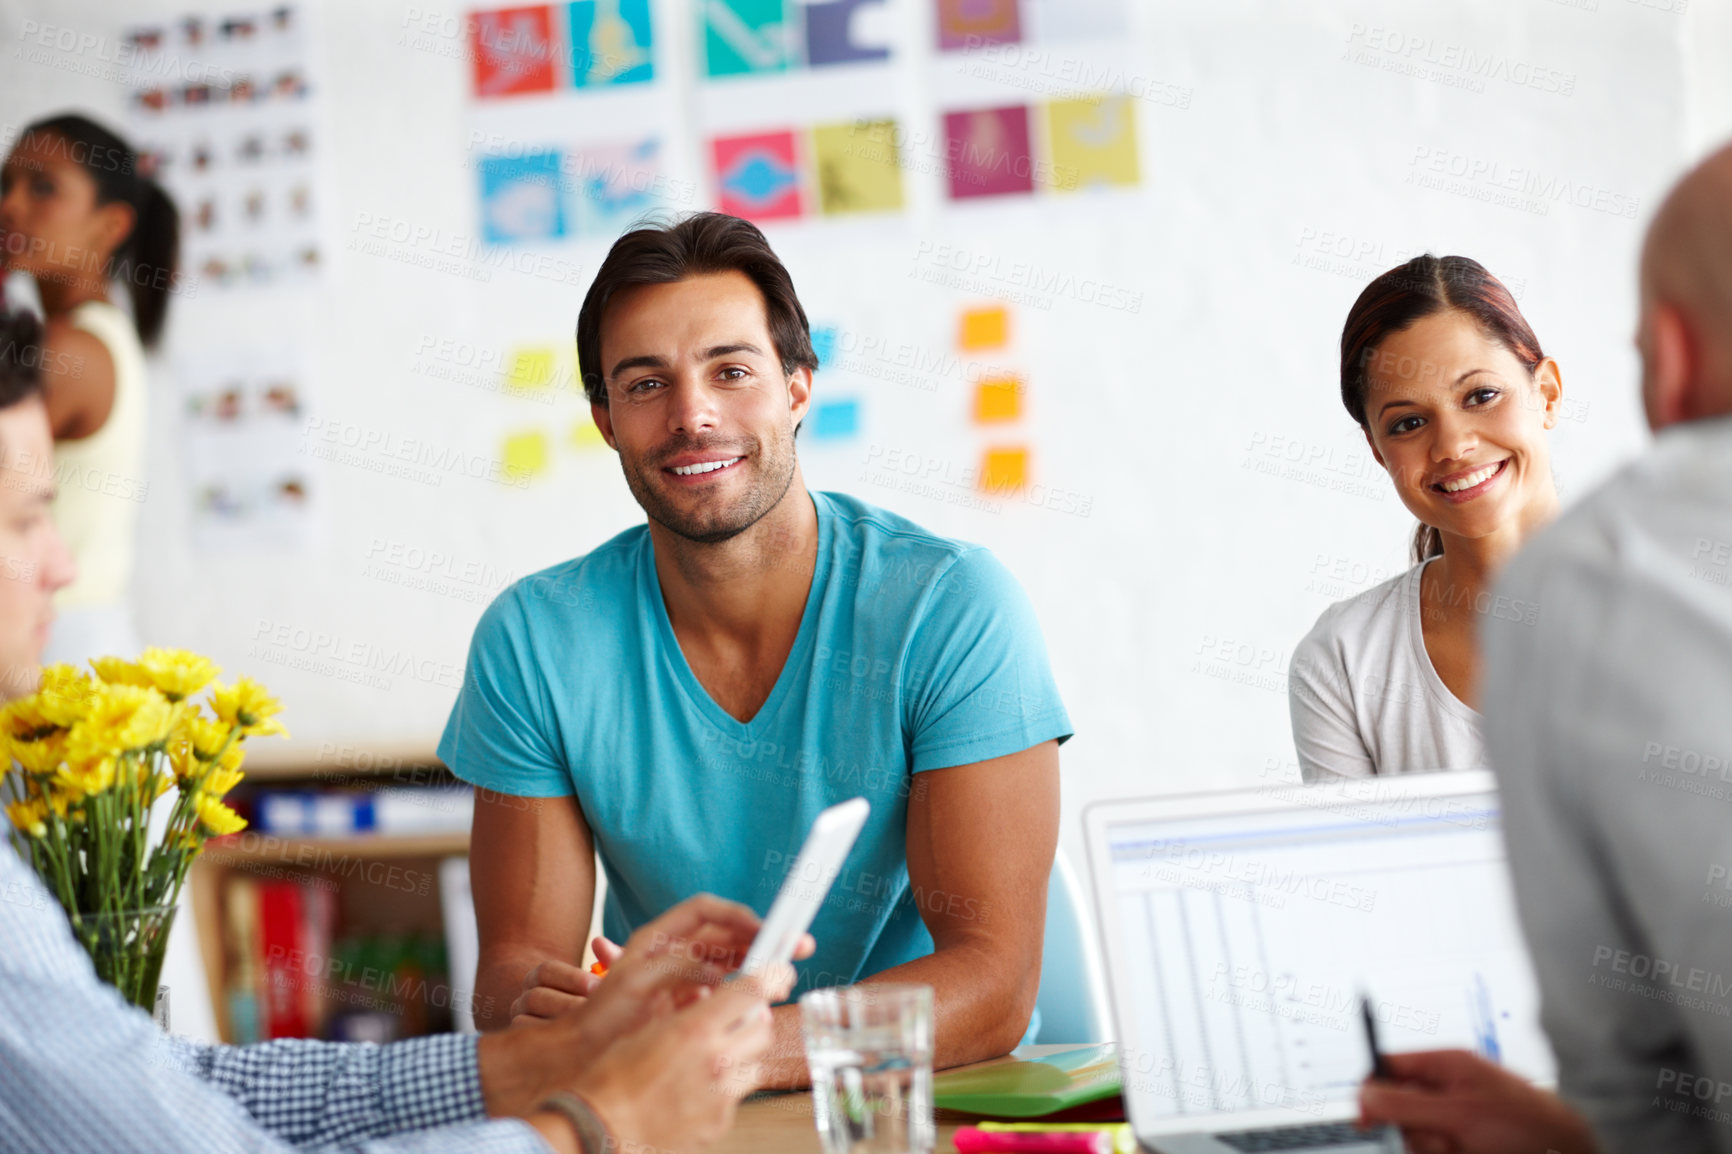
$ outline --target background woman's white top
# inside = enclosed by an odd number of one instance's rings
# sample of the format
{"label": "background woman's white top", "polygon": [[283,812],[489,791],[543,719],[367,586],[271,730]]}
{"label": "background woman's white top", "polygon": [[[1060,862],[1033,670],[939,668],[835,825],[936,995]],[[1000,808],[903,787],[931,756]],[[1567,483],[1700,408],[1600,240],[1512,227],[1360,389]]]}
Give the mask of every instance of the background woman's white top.
{"label": "background woman's white top", "polygon": [[1458,700],[1439,678],[1424,646],[1420,613],[1420,581],[1424,562],[1397,577],[1328,608],[1294,652],[1289,672],[1289,701],[1293,734],[1302,775],[1306,781],[1487,766],[1479,713]]}
{"label": "background woman's white top", "polygon": [[55,521],[77,563],[77,578],[58,595],[57,606],[66,608],[120,605],[125,601],[132,571],[137,518],[146,493],[143,470],[147,407],[144,353],[128,313],[110,303],[94,301],[77,306],[69,313],[72,325],[100,339],[113,361],[114,395],[110,412],[102,427],[91,436],[55,443]]}
{"label": "background woman's white top", "polygon": [[144,351],[131,317],[106,301],[89,301],[72,309],[71,322],[104,343],[114,364],[114,403],[101,428],[88,437],[54,443],[54,479],[59,495],[54,498],[54,519],[78,563],[78,575],[56,600],[60,606],[116,605],[125,599],[132,575],[133,533],[139,522],[139,505],[144,499],[144,436],[145,430]]}

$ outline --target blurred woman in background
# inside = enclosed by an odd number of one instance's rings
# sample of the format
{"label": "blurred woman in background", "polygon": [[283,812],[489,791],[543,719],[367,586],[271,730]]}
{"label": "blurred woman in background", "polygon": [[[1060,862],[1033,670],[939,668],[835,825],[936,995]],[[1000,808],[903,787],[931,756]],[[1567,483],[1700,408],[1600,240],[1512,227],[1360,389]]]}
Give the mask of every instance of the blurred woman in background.
{"label": "blurred woman in background", "polygon": [[[57,619],[45,660],[80,663],[92,656],[139,652],[128,601],[138,509],[148,491],[142,474],[147,407],[144,349],[153,347],[162,333],[175,283],[180,221],[167,193],[139,171],[137,154],[120,137],[85,117],[67,113],[26,126],[0,171],[0,273],[27,273],[34,280],[46,320],[42,364],[56,460],[40,464],[55,473],[55,519],[76,560],[77,576],[57,600]],[[113,282],[124,284],[131,315],[109,299]]]}
{"label": "blurred woman in background", "polygon": [[1558,510],[1546,432],[1557,422],[1563,394],[1561,376],[1503,284],[1471,258],[1426,254],[1374,279],[1351,307],[1341,339],[1341,398],[1406,507],[1419,519],[1412,570],[1327,609],[1295,651],[1290,667],[1290,712],[1299,765],[1306,781],[1486,766],[1478,702],[1477,624],[1487,614],[1524,617],[1536,608],[1499,604],[1491,591],[1497,568]]}

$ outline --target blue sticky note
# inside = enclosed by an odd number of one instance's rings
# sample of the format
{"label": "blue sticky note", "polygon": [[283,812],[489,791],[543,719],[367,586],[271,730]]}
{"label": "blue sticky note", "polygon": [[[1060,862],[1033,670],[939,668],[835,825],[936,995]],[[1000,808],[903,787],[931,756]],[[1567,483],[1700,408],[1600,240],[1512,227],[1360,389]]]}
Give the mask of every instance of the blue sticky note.
{"label": "blue sticky note", "polygon": [[828,365],[835,350],[838,332],[835,326],[813,327],[810,332],[811,345],[821,368]]}
{"label": "blue sticky note", "polygon": [[813,0],[804,9],[808,64],[814,67],[844,63],[888,60],[891,50],[887,43],[873,41],[870,37],[883,35],[888,26],[883,7],[883,0]]}
{"label": "blue sticky note", "polygon": [[812,436],[816,439],[838,439],[858,435],[860,422],[860,404],[858,399],[821,401],[815,407],[812,416]]}
{"label": "blue sticky note", "polygon": [[550,150],[517,156],[492,156],[482,158],[479,165],[483,235],[490,244],[504,244],[551,239],[566,235],[567,225],[560,192],[562,155]]}
{"label": "blue sticky note", "polygon": [[653,79],[652,34],[649,0],[615,0],[611,3],[600,3],[596,0],[575,0],[569,7],[573,67],[572,82],[578,88],[644,82]]}

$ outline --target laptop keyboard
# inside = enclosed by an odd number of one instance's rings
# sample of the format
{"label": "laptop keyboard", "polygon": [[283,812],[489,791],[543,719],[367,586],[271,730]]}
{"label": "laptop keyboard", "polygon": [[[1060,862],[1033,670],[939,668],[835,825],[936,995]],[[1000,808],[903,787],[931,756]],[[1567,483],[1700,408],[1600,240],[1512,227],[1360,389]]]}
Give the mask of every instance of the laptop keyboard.
{"label": "laptop keyboard", "polygon": [[1237,1132],[1217,1133],[1215,1139],[1239,1151],[1255,1152],[1300,1150],[1343,1145],[1358,1144],[1375,1141],[1375,1132],[1366,1131],[1349,1122],[1339,1123],[1305,1125]]}

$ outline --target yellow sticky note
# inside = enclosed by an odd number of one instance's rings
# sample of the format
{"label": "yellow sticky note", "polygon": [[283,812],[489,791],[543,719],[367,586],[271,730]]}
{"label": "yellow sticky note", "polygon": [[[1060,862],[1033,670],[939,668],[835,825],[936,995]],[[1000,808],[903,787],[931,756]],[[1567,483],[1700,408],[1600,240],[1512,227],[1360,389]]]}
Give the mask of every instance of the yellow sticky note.
{"label": "yellow sticky note", "polygon": [[1048,106],[1052,186],[1062,191],[1076,191],[1095,187],[1135,185],[1140,181],[1133,101],[1123,94],[1052,101]]}
{"label": "yellow sticky note", "polygon": [[525,390],[545,388],[553,383],[555,377],[556,351],[549,346],[517,348],[512,357],[507,374],[507,383],[510,388]]}
{"label": "yellow sticky note", "polygon": [[594,420],[586,418],[578,420],[571,428],[568,440],[570,447],[580,451],[590,451],[607,448],[606,442]]}
{"label": "yellow sticky note", "polygon": [[514,479],[524,479],[533,477],[544,470],[548,461],[548,439],[541,429],[506,435],[503,447],[502,458],[504,471],[507,477]]}
{"label": "yellow sticky note", "polygon": [[991,448],[986,451],[984,463],[981,472],[981,488],[990,494],[1001,495],[1020,490],[1026,486],[1029,451],[1023,447]]}
{"label": "yellow sticky note", "polygon": [[827,215],[866,212],[899,211],[903,206],[901,167],[896,143],[899,134],[894,120],[854,121],[818,126],[813,130],[815,165],[821,210]]}
{"label": "yellow sticky note", "polygon": [[959,341],[960,347],[965,350],[981,350],[1001,347],[1008,341],[1009,311],[1003,306],[989,306],[965,310],[962,314]]}
{"label": "yellow sticky note", "polygon": [[985,378],[978,384],[975,395],[974,420],[980,423],[993,423],[1017,420],[1021,415],[1022,380],[1013,376]]}

